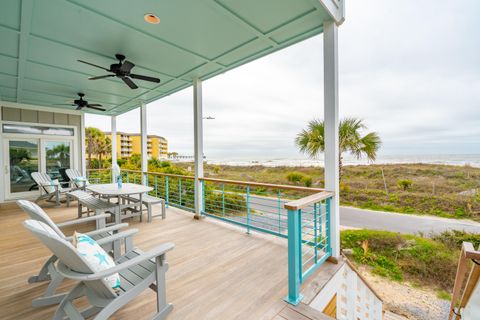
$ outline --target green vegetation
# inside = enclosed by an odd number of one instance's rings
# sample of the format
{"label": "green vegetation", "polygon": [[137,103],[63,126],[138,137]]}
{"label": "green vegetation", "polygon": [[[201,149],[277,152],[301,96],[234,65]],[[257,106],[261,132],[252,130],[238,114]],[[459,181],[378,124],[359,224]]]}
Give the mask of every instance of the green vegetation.
{"label": "green vegetation", "polygon": [[399,180],[397,183],[399,187],[400,187],[404,190],[402,191],[408,191],[411,187],[413,183],[412,180]]}
{"label": "green vegetation", "polygon": [[[480,236],[457,231],[453,236],[449,232],[427,238],[384,231],[362,230],[346,230],[341,232],[341,247],[351,249],[351,257],[356,263],[370,266],[373,273],[398,281],[409,281],[418,285],[434,287],[440,290],[451,291],[454,282],[461,245],[452,246],[453,243],[459,243],[463,239],[471,240],[475,243],[480,243]],[[448,296],[443,292],[442,297]]]}
{"label": "green vegetation", "polygon": [[[306,187],[311,187],[313,182],[312,177],[308,175],[306,175],[300,172],[294,172],[296,171],[288,173],[286,177],[286,178],[288,181],[298,185],[299,183],[303,183]],[[219,172],[218,170],[217,173]]]}
{"label": "green vegetation", "polygon": [[289,182],[297,183],[301,181],[304,177],[304,175],[303,173],[294,171],[295,172],[290,172],[286,177]]}
{"label": "green vegetation", "polygon": [[93,127],[87,127],[85,130],[85,134],[86,150],[88,162],[88,168],[102,168],[111,166],[111,161],[105,161],[103,157],[107,157],[111,152],[111,142],[110,138],[105,135],[100,129]]}
{"label": "green vegetation", "polygon": [[[376,165],[344,166],[341,187],[341,204],[367,209],[405,213],[426,214],[452,218],[467,218],[480,221],[480,168],[465,166],[458,166],[423,164],[391,164],[387,165]],[[218,178],[279,184],[296,184],[300,182],[293,182],[288,178],[291,173],[301,174],[312,179],[311,187],[324,188],[324,182],[323,168],[317,167],[275,167],[253,166],[233,166],[205,165],[205,171],[207,176]],[[406,192],[403,186],[397,183],[401,180],[408,180],[412,181]],[[185,168],[192,164],[177,164]]]}
{"label": "green vegetation", "polygon": [[[340,179],[342,176],[342,155],[347,152],[353,155],[359,160],[365,155],[369,161],[375,161],[376,155],[381,145],[381,140],[379,136],[376,132],[371,132],[362,136],[362,131],[368,129],[361,119],[351,118],[343,118],[339,124],[339,142],[340,154],[339,158],[340,174]],[[309,156],[310,158],[315,159],[325,150],[325,126],[324,121],[314,119],[308,123],[308,127],[298,134],[295,140],[297,146],[301,152]]]}
{"label": "green vegetation", "polygon": [[437,293],[437,298],[444,300],[450,301],[451,299],[451,294],[444,290],[438,290]]}

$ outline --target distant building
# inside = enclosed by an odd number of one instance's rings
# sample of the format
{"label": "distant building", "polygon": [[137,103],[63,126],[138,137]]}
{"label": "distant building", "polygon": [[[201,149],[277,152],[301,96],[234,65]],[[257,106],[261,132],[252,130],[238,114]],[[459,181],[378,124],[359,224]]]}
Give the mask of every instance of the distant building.
{"label": "distant building", "polygon": [[[133,153],[141,154],[141,134],[137,133],[133,133],[117,132],[116,138],[117,146],[117,158],[126,158],[130,157]],[[155,135],[147,135],[147,149],[149,158],[168,158],[168,141],[163,137]],[[105,132],[105,135],[111,139],[111,132]]]}

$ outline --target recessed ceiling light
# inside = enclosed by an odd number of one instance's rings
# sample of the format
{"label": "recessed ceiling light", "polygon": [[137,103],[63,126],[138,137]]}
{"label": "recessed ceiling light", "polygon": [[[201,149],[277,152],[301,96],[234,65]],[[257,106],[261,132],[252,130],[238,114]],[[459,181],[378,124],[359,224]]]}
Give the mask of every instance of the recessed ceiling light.
{"label": "recessed ceiling light", "polygon": [[160,22],[160,18],[154,14],[150,13],[148,13],[144,15],[144,19],[147,23],[154,24],[159,24]]}

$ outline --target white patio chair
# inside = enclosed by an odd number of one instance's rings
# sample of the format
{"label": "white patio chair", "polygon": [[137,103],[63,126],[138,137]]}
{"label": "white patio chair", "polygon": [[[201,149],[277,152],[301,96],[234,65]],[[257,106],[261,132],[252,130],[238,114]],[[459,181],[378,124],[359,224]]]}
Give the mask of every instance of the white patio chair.
{"label": "white patio chair", "polygon": [[[79,170],[75,169],[66,169],[66,174],[67,176],[70,180],[72,189],[78,189],[85,190],[85,187],[91,184],[88,179],[84,176],[83,176]],[[92,179],[96,181],[95,183],[98,183],[99,179]]]}
{"label": "white patio chair", "polygon": [[[47,202],[54,202],[57,206],[60,205],[60,198],[66,198],[67,202],[67,206],[69,206],[69,197],[65,194],[71,190],[71,188],[63,188],[60,183],[54,183],[49,175],[45,173],[33,172],[31,175],[33,180],[37,183],[40,192],[40,196],[34,201],[37,203],[41,200],[46,200]],[[53,201],[52,198],[56,199]]]}
{"label": "white patio chair", "polygon": [[[91,266],[70,242],[63,239],[49,226],[39,221],[27,220],[23,225],[28,229],[59,259],[57,266],[58,272],[65,277],[73,280],[80,281],[63,299],[55,312],[54,319],[58,320],[67,317],[71,319],[85,319],[94,315],[93,319],[99,320],[108,319],[119,309],[135,298],[144,291],[149,288],[156,292],[157,313],[151,318],[156,320],[165,319],[174,307],[166,302],[166,287],[165,274],[168,268],[166,260],[166,252],[174,248],[174,243],[165,243],[145,253],[137,249],[131,251],[115,261],[115,266],[102,271],[95,272]],[[118,272],[121,280],[119,291],[115,291],[105,282],[104,278]],[[79,311],[73,302],[79,297],[86,297],[91,306],[83,311]]]}
{"label": "white patio chair", "polygon": [[[137,233],[138,229],[132,229],[114,234],[114,233],[129,226],[127,223],[113,225],[109,227],[105,227],[105,219],[111,215],[103,214],[85,218],[63,222],[64,223],[55,224],[44,210],[34,203],[26,200],[18,200],[16,204],[32,219],[44,223],[50,227],[58,236],[67,241],[71,241],[71,236],[67,236],[59,229],[63,227],[76,225],[96,221],[98,229],[84,233],[88,235],[99,242],[103,241],[102,248],[108,252],[112,252],[114,259],[121,257],[121,252],[122,242],[124,242],[125,252],[130,252],[133,248],[133,235]],[[39,307],[59,303],[66,293],[57,294],[56,290],[64,278],[56,270],[54,264],[57,260],[57,256],[53,255],[44,263],[38,275],[32,276],[28,279],[28,283],[33,283],[45,281],[50,281],[49,285],[42,296],[32,301],[32,307]]]}

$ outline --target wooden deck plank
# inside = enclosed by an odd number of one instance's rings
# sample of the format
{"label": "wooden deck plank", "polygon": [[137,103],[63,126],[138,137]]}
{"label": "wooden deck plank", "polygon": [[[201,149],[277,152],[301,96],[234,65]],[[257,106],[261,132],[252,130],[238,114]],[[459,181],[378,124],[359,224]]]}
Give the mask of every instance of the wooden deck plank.
{"label": "wooden deck plank", "polygon": [[[256,234],[248,235],[243,230],[208,219],[194,220],[191,214],[174,208],[168,208],[167,220],[156,219],[149,223],[139,223],[136,219],[126,220],[130,225],[140,230],[135,239],[135,245],[144,251],[164,242],[173,242],[177,246],[166,256],[170,267],[167,273],[167,300],[173,304],[174,308],[168,319],[273,319],[282,319],[278,313],[286,304],[281,300],[287,294],[287,249],[285,240]],[[27,278],[37,272],[51,253],[20,224],[28,217],[21,210],[4,206],[0,210],[0,224],[3,228],[0,237],[0,319],[48,319],[53,315],[55,307],[36,309],[31,308],[31,300],[41,295],[47,283],[27,284]],[[112,319],[149,319],[156,309],[155,294],[149,289],[116,313]],[[77,217],[77,208],[63,208],[46,208],[47,212],[56,223]],[[62,289],[67,290],[75,284],[72,280],[62,284]],[[154,212],[160,212],[160,206],[153,206]],[[66,234],[73,232],[72,228],[66,228]],[[88,228],[81,228],[77,231],[86,231]]]}

